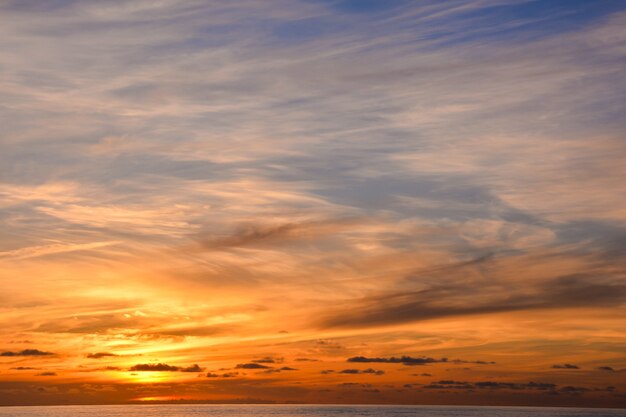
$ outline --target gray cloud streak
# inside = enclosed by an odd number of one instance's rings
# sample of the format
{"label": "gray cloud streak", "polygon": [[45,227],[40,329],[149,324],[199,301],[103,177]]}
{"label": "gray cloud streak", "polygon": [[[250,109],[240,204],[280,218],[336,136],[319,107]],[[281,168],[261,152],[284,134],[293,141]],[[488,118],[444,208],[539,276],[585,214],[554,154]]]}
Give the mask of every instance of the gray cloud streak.
{"label": "gray cloud streak", "polygon": [[[345,311],[330,314],[319,323],[325,327],[359,327],[396,324],[422,320],[468,315],[499,313],[517,311],[547,309],[618,306],[626,301],[626,286],[623,282],[604,281],[595,282],[585,275],[575,275],[555,279],[530,289],[510,289],[504,294],[480,294],[480,300],[472,296],[477,289],[462,284],[446,287],[434,287],[429,289],[378,296],[356,301]],[[460,302],[452,303],[446,301],[451,297],[457,299],[460,295]]]}

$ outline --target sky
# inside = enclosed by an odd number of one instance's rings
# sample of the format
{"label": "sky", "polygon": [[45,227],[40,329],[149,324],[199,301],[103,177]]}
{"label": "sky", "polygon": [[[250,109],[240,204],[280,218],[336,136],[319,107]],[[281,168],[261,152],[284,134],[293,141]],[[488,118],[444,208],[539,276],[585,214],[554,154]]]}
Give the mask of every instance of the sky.
{"label": "sky", "polygon": [[626,407],[626,3],[619,0],[416,0],[244,0],[233,2],[206,0],[3,0],[0,9],[0,405],[81,404],[168,401],[528,405]]}

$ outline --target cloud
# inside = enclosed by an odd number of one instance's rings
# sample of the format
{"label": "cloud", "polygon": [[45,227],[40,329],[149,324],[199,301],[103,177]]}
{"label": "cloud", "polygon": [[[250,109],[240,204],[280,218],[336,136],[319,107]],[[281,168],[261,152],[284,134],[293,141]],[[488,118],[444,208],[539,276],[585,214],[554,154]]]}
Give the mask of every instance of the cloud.
{"label": "cloud", "polygon": [[266,358],[264,358],[253,360],[250,362],[257,363],[280,363],[284,362],[284,358],[264,357]]}
{"label": "cloud", "polygon": [[220,375],[215,373],[210,372],[206,374],[207,379],[208,378],[232,378],[236,377],[240,375],[238,372],[230,372],[224,373]]}
{"label": "cloud", "polygon": [[409,366],[424,365],[434,363],[447,363],[449,359],[445,358],[438,359],[427,357],[421,357],[417,358],[408,356],[397,357],[381,358],[370,358],[361,356],[357,356],[346,359],[348,362],[371,363],[398,363]]}
{"label": "cloud", "polygon": [[158,363],[156,364],[138,364],[133,366],[128,369],[130,371],[138,371],[161,372],[186,372],[190,373],[197,372],[203,372],[205,368],[201,368],[198,364],[191,365],[193,366],[183,367],[170,365],[163,363]]}
{"label": "cloud", "polygon": [[107,357],[115,357],[119,355],[113,353],[107,352],[99,352],[95,353],[87,354],[86,357],[92,359],[99,359]]}
{"label": "cloud", "polygon": [[469,360],[453,359],[455,360],[450,360],[451,363],[458,364],[469,364],[488,365],[493,365],[497,363],[493,361],[485,361],[479,360],[473,361]]}
{"label": "cloud", "polygon": [[608,366],[601,366],[596,368],[598,369],[598,370],[610,372],[614,372],[616,370],[612,367]]}
{"label": "cloud", "polygon": [[297,371],[298,369],[290,367],[285,366],[285,367],[269,369],[263,372],[266,373],[279,373],[285,371]]}
{"label": "cloud", "polygon": [[343,374],[370,374],[381,375],[385,374],[385,371],[381,370],[376,370],[372,368],[368,368],[363,370],[359,369],[346,369],[339,371],[338,372],[338,373]]}
{"label": "cloud", "polygon": [[294,223],[287,223],[274,225],[270,224],[247,224],[239,225],[235,233],[225,237],[205,237],[199,239],[199,243],[202,248],[206,250],[220,250],[265,244],[270,244],[274,245],[295,240],[303,240],[315,238],[328,234],[337,233],[348,227],[352,226],[356,223],[356,219],[329,219],[325,220]]}
{"label": "cloud", "polygon": [[258,363],[245,363],[243,364],[237,364],[235,368],[238,369],[267,369],[272,368]]}
{"label": "cloud", "polygon": [[197,337],[221,335],[228,332],[233,332],[236,328],[235,324],[225,325],[215,324],[217,325],[201,325],[178,327],[173,327],[169,328],[167,327],[156,329],[154,327],[141,332],[141,334],[147,337],[153,336],[156,337],[180,337],[193,336]]}
{"label": "cloud", "polygon": [[[408,352],[446,352],[451,375],[468,362],[485,382],[508,373],[518,381],[564,376],[558,369],[544,369],[555,363],[555,345],[562,359],[599,364],[619,354],[620,319],[623,315],[626,200],[624,126],[626,87],[624,81],[624,7],[515,0],[488,2],[478,0],[377,2],[284,0],[117,2],[0,2],[0,48],[2,128],[0,135],[0,327],[6,340],[34,339],[64,352],[54,357],[54,369],[65,380],[101,376],[80,374],[75,362],[84,354],[99,355],[101,348],[143,353],[147,365],[161,361],[180,372],[195,363],[240,364],[242,376],[247,364],[269,365],[258,372],[283,369],[262,357],[272,351],[289,358],[312,356],[326,365],[297,361],[303,371],[259,377],[227,379],[228,370],[214,371],[216,381],[172,374],[173,381],[197,379],[214,387],[216,398],[254,397],[328,402],[360,399],[327,393],[298,394],[310,381],[306,375],[328,368],[397,368],[441,363],[439,357],[389,360]],[[535,358],[520,370],[508,359],[492,370],[488,361],[453,360],[456,351],[469,358]],[[144,392],[186,392],[187,382],[162,387],[129,384]],[[382,378],[399,387],[411,372],[390,372]],[[382,362],[335,364],[359,353]],[[385,401],[422,401],[402,396],[385,387]],[[340,343],[314,344],[319,337],[331,337]],[[116,356],[99,359],[130,368]],[[5,379],[31,377],[15,371]],[[506,393],[492,401],[512,402]],[[241,304],[263,306],[257,310],[237,307]],[[567,381],[574,388],[588,381]]]}
{"label": "cloud", "polygon": [[580,369],[579,366],[567,363],[563,364],[558,364],[552,365],[552,368],[555,369]]}
{"label": "cloud", "polygon": [[426,389],[460,389],[464,390],[477,389],[483,389],[498,390],[502,389],[509,390],[529,390],[548,391],[554,390],[558,387],[556,384],[543,382],[533,382],[523,383],[509,382],[487,381],[470,382],[466,381],[444,380],[440,380],[424,386],[422,387]]}
{"label": "cloud", "polygon": [[539,383],[531,382],[524,384],[505,382],[484,381],[473,383],[477,388],[498,389],[504,388],[505,389],[537,389],[539,390],[552,389],[556,387],[556,385],[551,383]]}
{"label": "cloud", "polygon": [[[486,291],[478,298],[465,296],[473,293],[473,287],[460,283],[444,287],[438,285],[418,291],[410,291],[374,296],[353,302],[349,310],[329,314],[319,323],[325,327],[359,327],[394,324],[439,318],[469,315],[488,314],[528,310],[618,306],[626,300],[626,284],[610,279],[596,279],[592,281],[589,276],[582,274],[561,277],[532,287],[525,286],[517,289],[509,287],[506,293],[495,292],[491,295]],[[447,304],[445,300],[454,298],[459,300],[453,304]]]}
{"label": "cloud", "polygon": [[586,387],[574,386],[566,386],[560,388],[559,391],[560,392],[568,394],[572,394],[577,395],[590,391],[592,390]]}
{"label": "cloud", "polygon": [[125,369],[124,368],[117,366],[106,366],[102,367],[85,369],[80,369],[80,372],[91,372],[110,371],[122,371]]}
{"label": "cloud", "polygon": [[201,240],[202,248],[211,249],[238,247],[259,243],[282,239],[288,239],[299,227],[293,224],[282,224],[284,225],[262,227],[250,225],[242,228],[234,235],[228,237],[209,240]]}
{"label": "cloud", "polygon": [[36,376],[57,376],[57,373],[53,372],[44,372],[36,374]]}
{"label": "cloud", "polygon": [[50,352],[43,351],[36,349],[25,349],[19,352],[7,351],[0,353],[0,356],[8,357],[21,356],[47,356],[54,355],[54,353]]}
{"label": "cloud", "polygon": [[180,368],[180,371],[183,372],[203,372],[205,368],[201,368],[198,364],[194,364],[194,365],[187,367]]}
{"label": "cloud", "polygon": [[108,241],[104,242],[95,242],[71,244],[57,244],[42,246],[22,248],[20,249],[10,251],[0,252],[0,260],[4,258],[19,259],[24,259],[58,254],[62,254],[77,251],[88,251],[103,248],[121,243],[118,241]]}
{"label": "cloud", "polygon": [[156,364],[138,364],[133,366],[129,368],[129,371],[145,371],[166,372],[173,372],[180,371],[181,367],[169,365],[164,363],[158,363]]}

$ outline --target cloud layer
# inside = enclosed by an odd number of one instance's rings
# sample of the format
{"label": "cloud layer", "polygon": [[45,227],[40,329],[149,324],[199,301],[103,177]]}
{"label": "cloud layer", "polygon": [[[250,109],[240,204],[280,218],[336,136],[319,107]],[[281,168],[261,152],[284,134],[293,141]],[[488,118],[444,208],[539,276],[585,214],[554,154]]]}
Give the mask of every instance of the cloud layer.
{"label": "cloud layer", "polygon": [[[626,364],[623,354],[626,293],[626,128],[623,115],[626,111],[626,8],[618,2],[540,2],[520,0],[379,1],[248,0],[229,2],[190,0],[87,2],[64,0],[46,3],[7,0],[0,5],[0,232],[0,373],[0,403],[64,403],[78,390],[91,402],[123,402],[180,393],[180,398],[216,400],[251,398],[267,401],[484,403],[487,393],[499,404],[624,405],[624,392],[614,386]],[[428,374],[415,373],[416,365],[428,366]],[[528,381],[555,384],[544,390]]]}

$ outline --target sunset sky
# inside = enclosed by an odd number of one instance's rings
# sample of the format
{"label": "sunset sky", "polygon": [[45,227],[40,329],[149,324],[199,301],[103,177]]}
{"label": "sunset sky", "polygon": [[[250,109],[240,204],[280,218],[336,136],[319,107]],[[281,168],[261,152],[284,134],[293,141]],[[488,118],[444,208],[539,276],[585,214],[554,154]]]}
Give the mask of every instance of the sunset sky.
{"label": "sunset sky", "polygon": [[0,405],[111,403],[169,401],[535,405],[626,406],[626,2],[619,0],[103,0],[4,0],[0,2]]}

